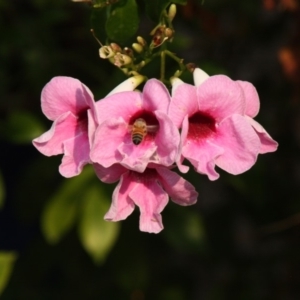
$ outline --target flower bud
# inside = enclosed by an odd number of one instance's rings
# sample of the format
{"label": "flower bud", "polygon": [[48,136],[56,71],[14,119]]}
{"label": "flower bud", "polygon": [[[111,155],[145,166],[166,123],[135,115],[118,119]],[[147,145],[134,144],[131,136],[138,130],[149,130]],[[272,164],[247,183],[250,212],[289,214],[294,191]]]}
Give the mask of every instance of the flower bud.
{"label": "flower bud", "polygon": [[113,59],[113,64],[117,66],[118,67],[120,67],[130,64],[132,61],[131,57],[127,55],[123,54],[122,54],[118,52],[118,54],[117,52]]}
{"label": "flower bud", "polygon": [[104,46],[99,49],[99,54],[101,58],[106,59],[114,56],[115,54],[110,46]]}
{"label": "flower bud", "polygon": [[169,40],[170,39],[174,36],[174,30],[173,30],[170,28],[166,28],[164,31],[165,38],[166,36]]}
{"label": "flower bud", "polygon": [[141,46],[145,47],[147,44],[146,40],[140,36],[137,37],[137,41]]}
{"label": "flower bud", "polygon": [[133,50],[131,48],[125,47],[123,51],[123,53],[131,57],[135,56],[134,55]]}
{"label": "flower bud", "polygon": [[175,4],[171,4],[168,12],[168,17],[170,21],[171,23],[174,18],[176,14],[177,9]]}
{"label": "flower bud", "polygon": [[132,46],[133,49],[138,53],[142,53],[144,49],[142,45],[137,43],[133,43]]}
{"label": "flower bud", "polygon": [[122,52],[122,48],[117,44],[115,43],[111,43],[110,46],[115,53],[120,52]]}

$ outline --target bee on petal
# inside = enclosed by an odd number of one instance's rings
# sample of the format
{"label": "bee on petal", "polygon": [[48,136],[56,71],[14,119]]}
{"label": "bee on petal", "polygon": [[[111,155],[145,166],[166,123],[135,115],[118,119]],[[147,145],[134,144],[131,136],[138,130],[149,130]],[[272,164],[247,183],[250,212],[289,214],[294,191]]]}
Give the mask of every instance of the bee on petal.
{"label": "bee on petal", "polygon": [[138,120],[137,118],[131,127],[130,125],[131,135],[131,139],[134,145],[138,145],[141,144],[144,139],[149,132],[156,132],[158,128],[158,126],[154,125],[147,125],[146,121],[142,118],[138,118]]}

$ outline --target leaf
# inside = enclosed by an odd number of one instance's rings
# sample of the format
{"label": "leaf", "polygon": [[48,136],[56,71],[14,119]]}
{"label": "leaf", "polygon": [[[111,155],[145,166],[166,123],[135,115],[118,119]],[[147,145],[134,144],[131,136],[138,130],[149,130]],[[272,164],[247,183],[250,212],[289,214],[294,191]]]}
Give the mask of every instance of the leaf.
{"label": "leaf", "polygon": [[16,253],[14,252],[0,252],[0,295],[1,295],[7,284],[12,272],[13,266],[17,257]]}
{"label": "leaf", "polygon": [[108,37],[115,42],[120,43],[124,43],[135,34],[138,28],[139,23],[139,19],[137,7],[135,0],[127,0],[125,5],[117,4],[112,7],[111,12],[108,18],[105,26]]}
{"label": "leaf", "polygon": [[4,204],[5,193],[5,189],[3,181],[2,175],[0,172],[0,208],[1,210]]}
{"label": "leaf", "polygon": [[49,243],[54,244],[60,241],[63,236],[69,231],[74,224],[76,219],[81,202],[84,199],[83,196],[88,186],[89,181],[93,178],[94,174],[92,167],[86,166],[84,170],[79,176],[69,179],[62,184],[61,188],[57,192],[48,202],[45,207],[43,212],[41,221],[42,231],[45,237]]}
{"label": "leaf", "polygon": [[116,241],[119,231],[119,223],[109,222],[104,220],[104,216],[107,211],[109,207],[110,200],[106,197],[98,186],[92,186],[85,195],[85,199],[80,222],[79,227],[79,235],[83,246],[93,259],[95,263],[101,263],[104,261],[112,247]]}
{"label": "leaf", "polygon": [[4,136],[8,140],[17,143],[29,143],[33,139],[42,134],[46,130],[40,121],[32,114],[28,112],[20,111],[15,111],[10,114],[6,120],[1,122],[0,129],[0,134]]}

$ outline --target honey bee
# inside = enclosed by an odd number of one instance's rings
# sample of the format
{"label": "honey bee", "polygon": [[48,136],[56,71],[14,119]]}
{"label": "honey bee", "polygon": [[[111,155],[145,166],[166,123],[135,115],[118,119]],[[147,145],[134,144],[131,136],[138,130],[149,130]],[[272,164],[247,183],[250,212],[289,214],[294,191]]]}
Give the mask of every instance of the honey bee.
{"label": "honey bee", "polygon": [[158,128],[158,126],[154,125],[147,125],[146,121],[142,118],[138,118],[138,120],[137,118],[131,127],[130,125],[131,131],[131,139],[134,145],[139,145],[144,139],[148,132],[156,132]]}

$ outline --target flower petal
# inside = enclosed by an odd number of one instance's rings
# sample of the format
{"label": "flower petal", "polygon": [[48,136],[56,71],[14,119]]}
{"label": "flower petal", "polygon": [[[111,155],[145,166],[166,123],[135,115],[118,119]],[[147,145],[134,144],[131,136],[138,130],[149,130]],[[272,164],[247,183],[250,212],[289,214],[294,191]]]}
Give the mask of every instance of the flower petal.
{"label": "flower petal", "polygon": [[93,105],[93,95],[89,89],[83,84],[79,80],[69,77],[58,76],[60,77],[55,77],[43,88],[41,96],[41,100],[42,110],[48,119],[53,120],[57,119],[60,115],[70,111],[76,116]]}
{"label": "flower petal", "polygon": [[276,151],[278,147],[278,143],[274,140],[271,137],[263,127],[257,122],[251,118],[246,116],[246,118],[255,130],[257,133],[261,143],[260,149],[259,153],[262,154]]}
{"label": "flower petal", "polygon": [[55,120],[50,130],[46,132],[39,137],[33,140],[33,145],[43,154],[47,156],[57,155],[63,153],[63,142],[68,139],[74,138],[77,124],[77,119],[72,113],[68,112],[62,115]]}
{"label": "flower petal", "polygon": [[260,142],[258,137],[255,131],[247,121],[245,117],[240,115],[232,115],[232,116],[224,120],[220,125],[218,129],[218,134],[217,139],[220,146],[224,148],[224,153],[216,158],[216,165],[228,172],[235,175],[240,174],[246,171],[252,167],[256,161],[260,146]]}
{"label": "flower petal", "polygon": [[163,112],[167,113],[168,108],[171,100],[170,95],[167,89],[163,83],[156,79],[151,79],[146,82],[146,83],[143,90],[143,109],[147,111],[154,111],[159,110]]}
{"label": "flower petal", "polygon": [[155,137],[155,142],[157,146],[157,154],[159,158],[159,163],[163,165],[168,166],[172,165],[175,161],[177,157],[180,141],[180,136],[179,132],[177,128],[169,117],[164,113],[160,111],[156,111],[155,114],[159,123],[159,129]]}
{"label": "flower petal", "polygon": [[81,132],[76,135],[76,137],[67,140],[63,142],[64,148],[64,154],[61,165],[59,167],[59,171],[62,176],[69,178],[80,174],[84,166],[90,162],[89,155],[90,149],[88,137],[86,132]]}
{"label": "flower petal", "polygon": [[198,103],[200,111],[208,114],[215,119],[217,123],[221,122],[225,118],[234,114],[244,114],[245,110],[246,104],[243,91],[239,83],[232,81],[229,77],[222,75],[217,75],[210,77],[206,80],[199,86],[197,88]]}
{"label": "flower petal", "polygon": [[172,100],[170,104],[168,114],[172,121],[173,121],[177,128],[180,128],[183,120],[186,115],[190,116],[199,110],[197,99],[197,92],[195,87],[191,85],[183,83],[176,87],[176,89],[172,90]]}
{"label": "flower petal", "polygon": [[129,171],[122,176],[119,183],[115,189],[113,193],[112,202],[111,206],[108,212],[105,214],[104,219],[108,221],[117,221],[126,219],[133,211],[135,206],[133,201],[132,201],[128,195],[132,189],[136,186],[136,182],[132,181],[130,176],[129,175]]}
{"label": "flower petal", "polygon": [[99,164],[93,164],[94,169],[97,176],[102,182],[109,183],[113,183],[119,180],[122,175],[129,170],[126,169],[126,168],[119,164],[115,164],[108,168],[105,168]]}
{"label": "flower petal", "polygon": [[150,180],[143,180],[143,184],[139,183],[130,191],[129,196],[140,209],[140,230],[151,233],[159,233],[163,229],[162,218],[160,214],[167,204],[168,202],[168,196],[165,191],[161,188],[153,178],[150,178]]}
{"label": "flower petal", "polygon": [[204,81],[210,77],[208,74],[201,69],[200,68],[196,68],[193,73],[194,82],[195,86],[197,86],[201,85]]}
{"label": "flower petal", "polygon": [[104,167],[107,168],[120,161],[122,157],[117,150],[118,146],[123,143],[124,137],[128,132],[128,127],[122,118],[113,118],[107,120],[100,124],[95,133],[94,142],[91,149],[90,156],[93,163],[98,163]]}
{"label": "flower petal", "polygon": [[174,202],[180,205],[185,206],[194,204],[197,200],[198,194],[195,190],[194,186],[187,181],[176,173],[169,170],[169,169],[161,167],[157,167],[156,170],[160,177],[159,181],[160,181],[165,191],[167,192]]}
{"label": "flower petal", "polygon": [[130,119],[134,114],[142,109],[142,105],[143,101],[140,92],[130,92],[122,92],[111,95],[103,99],[96,102],[96,107],[99,119],[99,124],[108,119],[115,118],[123,117],[124,121],[128,123]]}
{"label": "flower petal", "polygon": [[243,81],[237,81],[242,88],[243,90],[246,102],[246,107],[245,114],[253,118],[258,114],[260,107],[260,103],[258,94],[255,87],[249,82]]}

